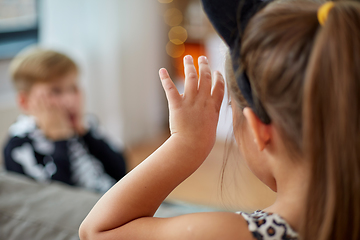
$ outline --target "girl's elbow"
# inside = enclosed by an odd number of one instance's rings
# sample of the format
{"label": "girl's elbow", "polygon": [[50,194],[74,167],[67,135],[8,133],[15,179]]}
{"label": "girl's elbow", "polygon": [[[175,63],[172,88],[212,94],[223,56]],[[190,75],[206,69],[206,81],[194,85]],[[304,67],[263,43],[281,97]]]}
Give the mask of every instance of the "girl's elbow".
{"label": "girl's elbow", "polygon": [[80,225],[78,233],[79,234],[79,238],[82,240],[88,240],[90,239],[88,231],[90,230],[85,226],[84,222]]}
{"label": "girl's elbow", "polygon": [[79,235],[80,240],[97,240],[99,235],[96,231],[93,230],[95,229],[84,222],[83,221],[81,225],[80,225],[78,233]]}

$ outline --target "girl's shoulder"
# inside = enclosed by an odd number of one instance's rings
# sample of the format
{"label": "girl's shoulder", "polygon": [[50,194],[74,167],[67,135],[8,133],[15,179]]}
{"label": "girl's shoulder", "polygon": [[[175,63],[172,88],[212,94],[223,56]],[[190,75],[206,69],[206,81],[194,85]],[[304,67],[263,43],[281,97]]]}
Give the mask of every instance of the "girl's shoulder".
{"label": "girl's shoulder", "polygon": [[255,239],[260,240],[298,240],[299,236],[297,232],[293,230],[291,226],[280,216],[278,214],[266,212],[258,210],[250,214],[243,212],[236,212],[240,214],[247,222],[249,230],[253,235]]}

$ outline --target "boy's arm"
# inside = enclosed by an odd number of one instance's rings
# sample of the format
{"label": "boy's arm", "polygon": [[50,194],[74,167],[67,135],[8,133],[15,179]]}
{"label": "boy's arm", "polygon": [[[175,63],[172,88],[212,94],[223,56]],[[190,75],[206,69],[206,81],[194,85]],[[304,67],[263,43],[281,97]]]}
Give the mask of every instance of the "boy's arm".
{"label": "boy's arm", "polygon": [[[17,136],[11,138],[4,149],[4,160],[5,168],[9,171],[20,173],[39,181],[42,181],[50,179],[57,180],[72,185],[72,183],[69,168],[69,162],[66,153],[67,149],[67,145],[65,141],[60,142],[50,143],[51,146],[47,146],[54,150],[47,149],[48,154],[40,154],[36,152],[36,148],[40,152],[46,149],[42,149],[46,145],[34,144],[34,141],[27,137],[22,138]],[[54,164],[57,163],[61,163],[61,167]],[[42,163],[44,162],[45,166]]]}
{"label": "boy's arm", "polygon": [[3,152],[4,161],[4,165],[6,170],[19,173],[24,174],[24,171],[22,167],[19,163],[15,162],[11,155],[13,149],[19,146],[21,146],[24,141],[22,140],[24,139],[16,138],[11,138],[7,144],[6,145]]}
{"label": "boy's arm", "polygon": [[[107,190],[114,184],[114,180],[106,174],[98,160],[92,156],[77,138],[72,138],[67,140],[51,142],[40,134],[32,138],[26,137],[22,138],[18,137],[11,138],[4,151],[5,166],[7,170],[24,174],[36,180],[41,181],[50,179],[60,181],[72,185],[76,185],[90,189],[103,192]],[[93,176],[97,176],[96,180]]]}
{"label": "boy's arm", "polygon": [[82,138],[88,149],[90,154],[91,154],[95,157],[100,161],[101,161],[104,167],[105,172],[117,181],[121,179],[126,173],[126,162],[123,153],[116,149],[104,138],[100,134],[96,134],[98,126],[91,126],[89,130],[86,134],[82,136]]}
{"label": "boy's arm", "polygon": [[26,137],[24,138],[16,137],[12,137],[5,146],[4,151],[4,163],[6,170],[26,175],[30,177],[35,178],[34,174],[36,170],[32,171],[32,169],[36,168],[37,162],[35,154],[32,147],[30,139]]}

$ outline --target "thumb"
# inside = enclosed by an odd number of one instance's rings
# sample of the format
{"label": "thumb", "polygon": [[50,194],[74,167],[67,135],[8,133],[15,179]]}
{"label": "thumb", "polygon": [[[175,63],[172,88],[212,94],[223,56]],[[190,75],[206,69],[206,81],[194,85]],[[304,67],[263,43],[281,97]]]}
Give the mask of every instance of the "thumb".
{"label": "thumb", "polygon": [[224,80],[222,74],[218,71],[216,71],[214,72],[215,84],[213,88],[212,95],[216,103],[216,110],[219,111],[220,111],[220,109],[224,95],[224,91],[225,85]]}

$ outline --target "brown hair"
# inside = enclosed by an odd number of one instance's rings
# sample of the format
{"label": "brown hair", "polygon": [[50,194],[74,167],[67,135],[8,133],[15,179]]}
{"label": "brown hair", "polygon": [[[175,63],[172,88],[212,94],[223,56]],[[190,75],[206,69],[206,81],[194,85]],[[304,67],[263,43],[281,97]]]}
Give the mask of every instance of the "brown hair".
{"label": "brown hair", "polygon": [[14,58],[10,66],[10,72],[15,88],[19,91],[28,91],[34,83],[40,82],[44,82],[53,81],[65,75],[72,71],[77,71],[78,69],[76,64],[70,58],[65,55],[55,51],[50,50],[38,49],[32,49],[20,54]]}
{"label": "brown hair", "polygon": [[[287,144],[290,153],[300,156],[312,166],[306,207],[300,236],[305,240],[352,239],[360,239],[360,4],[355,2],[336,2],[334,7],[330,12],[325,26],[320,26],[317,17],[318,3],[306,1],[297,1],[287,2],[283,1],[270,4],[251,19],[242,38],[241,67],[246,70],[254,93],[260,100]],[[233,81],[229,85],[232,91],[238,91]],[[237,103],[243,105],[242,100]]]}

